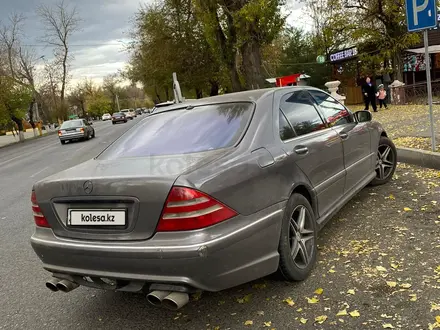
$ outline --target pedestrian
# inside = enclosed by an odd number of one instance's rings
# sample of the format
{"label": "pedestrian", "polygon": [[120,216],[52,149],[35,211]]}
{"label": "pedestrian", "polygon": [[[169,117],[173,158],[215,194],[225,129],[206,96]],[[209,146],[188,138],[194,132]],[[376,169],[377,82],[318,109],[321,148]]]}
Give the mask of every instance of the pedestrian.
{"label": "pedestrian", "polygon": [[362,90],[364,97],[365,106],[365,110],[369,110],[369,106],[371,102],[371,104],[374,112],[377,112],[376,97],[376,89],[369,76],[368,77],[367,75],[365,84],[362,86]]}
{"label": "pedestrian", "polygon": [[381,110],[383,105],[385,109],[387,109],[386,98],[387,94],[386,92],[383,84],[380,84],[378,87],[378,91],[376,94],[377,97],[379,101],[380,108]]}

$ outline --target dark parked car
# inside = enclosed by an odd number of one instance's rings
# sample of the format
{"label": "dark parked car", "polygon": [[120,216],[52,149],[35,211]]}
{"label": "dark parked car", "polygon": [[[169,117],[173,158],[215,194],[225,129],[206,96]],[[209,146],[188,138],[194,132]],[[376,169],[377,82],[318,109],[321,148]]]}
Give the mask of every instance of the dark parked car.
{"label": "dark parked car", "polygon": [[117,113],[113,113],[112,118],[112,124],[116,124],[117,123],[122,122],[126,123],[127,122],[127,118],[125,114],[121,112],[115,112]]}
{"label": "dark parked car", "polygon": [[311,87],[287,87],[228,94],[169,106],[160,112],[154,113],[129,130],[96,158],[36,183],[32,191],[32,206],[37,227],[31,242],[45,269],[53,274],[46,284],[51,290],[68,292],[81,285],[120,291],[147,291],[150,303],[174,309],[180,308],[188,302],[188,293],[200,290],[220,291],[279,271],[288,281],[304,280],[311,272],[317,257],[317,233],[343,206],[365,186],[384,184],[391,179],[396,167],[396,149],[380,124],[371,120],[373,116],[367,110],[353,113],[327,93]]}
{"label": "dark parked car", "polygon": [[63,123],[58,131],[58,134],[61,144],[64,144],[69,141],[78,140],[87,140],[95,137],[95,131],[92,125],[94,124],[83,119],[73,119],[75,120],[70,120],[63,122]]}

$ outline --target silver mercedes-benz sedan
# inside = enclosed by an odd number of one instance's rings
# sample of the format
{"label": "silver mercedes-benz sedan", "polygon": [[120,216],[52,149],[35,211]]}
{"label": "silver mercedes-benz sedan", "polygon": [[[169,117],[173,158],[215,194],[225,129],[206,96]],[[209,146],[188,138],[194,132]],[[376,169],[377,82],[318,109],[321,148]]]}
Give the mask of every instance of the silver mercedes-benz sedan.
{"label": "silver mercedes-benz sedan", "polygon": [[81,285],[118,291],[147,292],[150,303],[176,309],[188,303],[188,294],[195,291],[220,291],[279,271],[287,281],[305,280],[317,259],[317,232],[345,204],[365,186],[383,184],[391,179],[396,167],[397,156],[395,147],[380,124],[373,121],[369,111],[353,113],[327,93],[311,87],[286,87],[229,94],[168,106],[147,117],[124,134],[94,159],[35,183],[32,192],[32,207],[37,230],[30,240],[45,269],[53,274],[46,284],[50,290],[68,292]]}

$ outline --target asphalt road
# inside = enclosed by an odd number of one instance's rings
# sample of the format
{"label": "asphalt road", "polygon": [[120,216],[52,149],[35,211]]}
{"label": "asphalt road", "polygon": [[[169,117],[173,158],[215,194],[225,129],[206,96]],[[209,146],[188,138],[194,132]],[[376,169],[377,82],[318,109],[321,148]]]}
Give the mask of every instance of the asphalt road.
{"label": "asphalt road", "polygon": [[287,283],[272,276],[219,293],[207,293],[192,297],[192,301],[178,313],[152,307],[148,304],[144,295],[108,292],[80,287],[69,294],[49,292],[44,284],[49,275],[42,268],[29,243],[34,227],[29,199],[32,184],[39,179],[92,158],[141,118],[131,122],[114,126],[107,122],[95,124],[96,138],[90,141],[61,145],[55,135],[0,149],[0,329],[222,329],[380,329],[384,328],[427,329],[429,324],[435,324],[435,316],[440,315],[440,248],[440,172],[424,170],[407,166],[400,166],[394,180],[386,186],[365,189],[336,216],[320,234],[318,263],[309,279],[300,283]]}

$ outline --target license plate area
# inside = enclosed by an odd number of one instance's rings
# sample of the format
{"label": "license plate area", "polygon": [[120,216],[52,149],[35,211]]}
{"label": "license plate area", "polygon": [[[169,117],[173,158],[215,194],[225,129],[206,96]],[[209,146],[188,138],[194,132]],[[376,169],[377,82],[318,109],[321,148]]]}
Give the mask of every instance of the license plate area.
{"label": "license plate area", "polygon": [[67,226],[76,228],[79,227],[95,227],[118,228],[122,229],[127,227],[127,209],[68,209]]}

